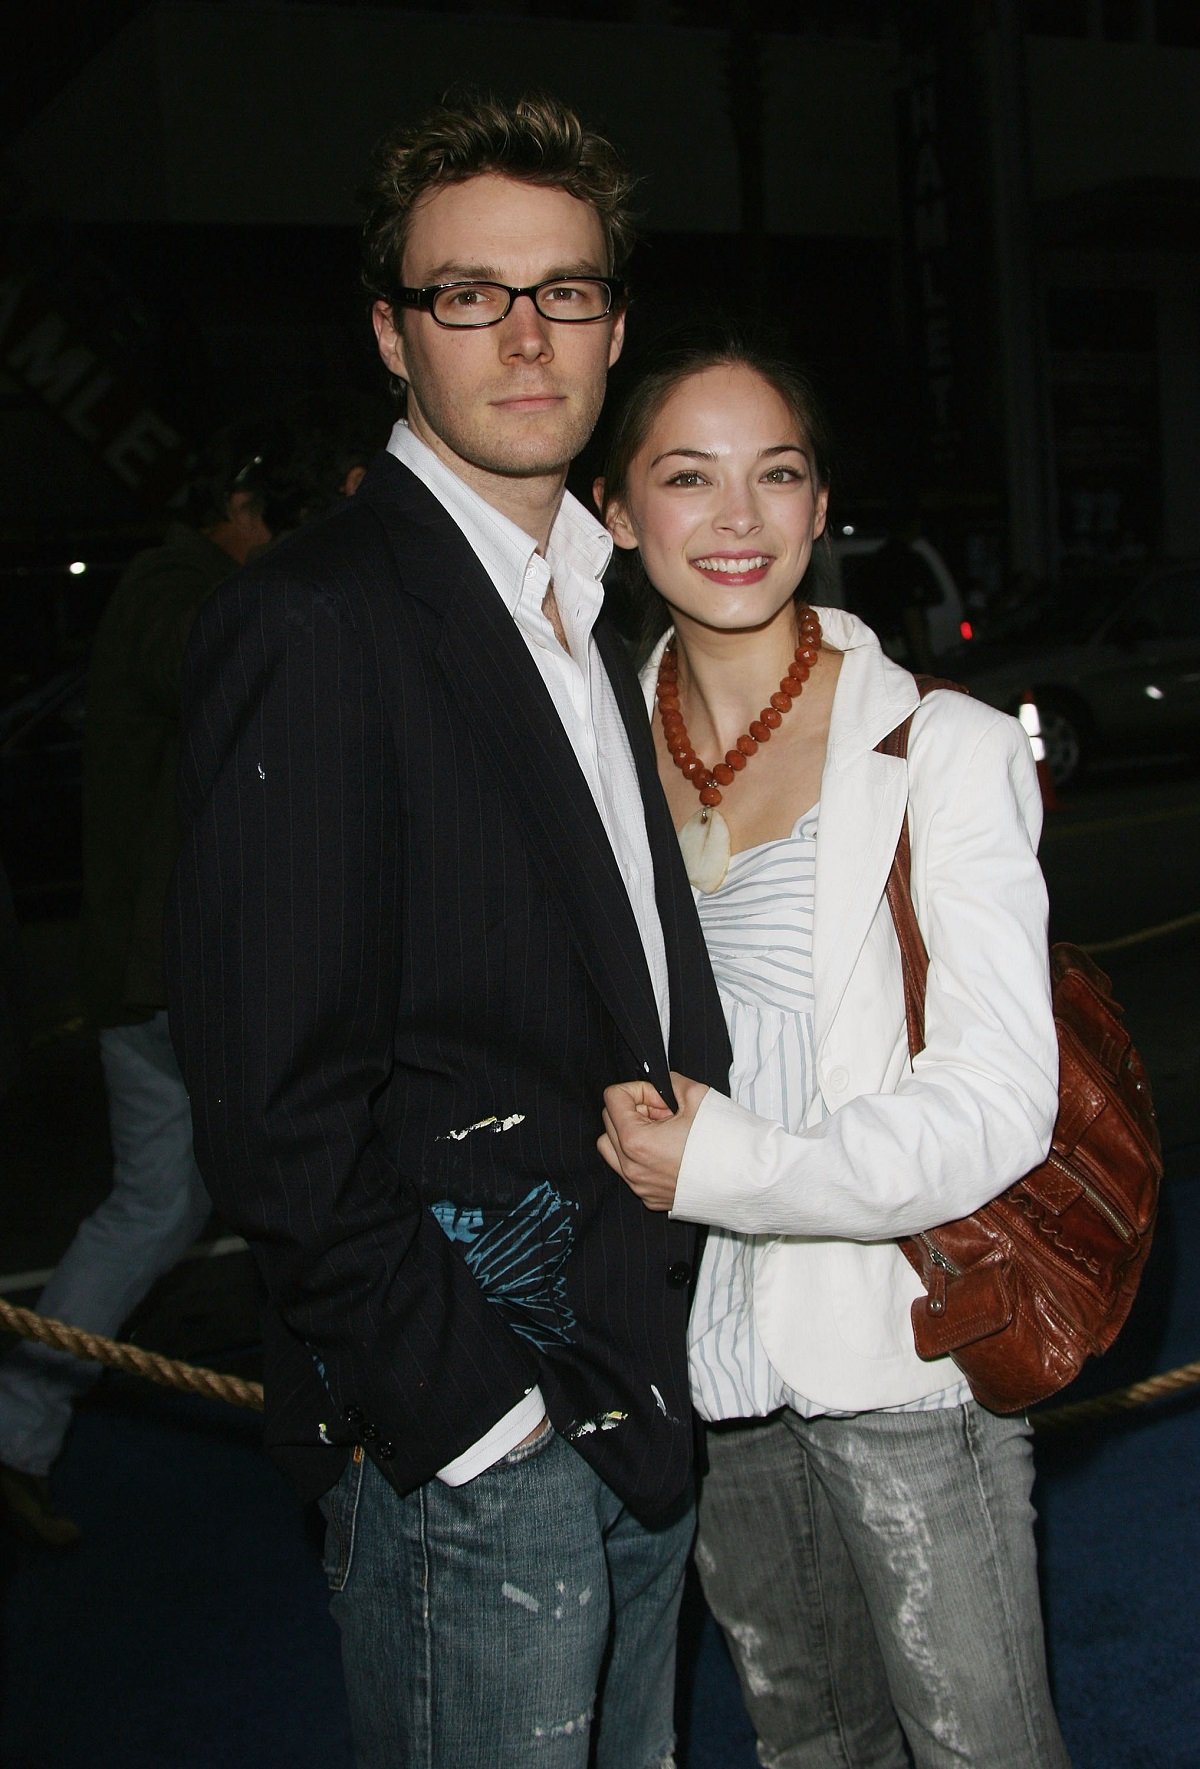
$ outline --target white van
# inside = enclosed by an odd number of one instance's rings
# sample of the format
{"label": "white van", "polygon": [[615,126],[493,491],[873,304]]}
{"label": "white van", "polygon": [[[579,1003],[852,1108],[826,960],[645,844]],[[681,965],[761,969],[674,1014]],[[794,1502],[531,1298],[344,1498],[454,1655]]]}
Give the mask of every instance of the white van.
{"label": "white van", "polygon": [[[810,569],[810,601],[860,612],[860,590],[865,591],[866,563],[885,546],[887,535],[845,531],[831,534],[828,545],[816,547]],[[940,552],[922,536],[909,541],[909,547],[928,581],[928,600],[925,607],[932,653],[936,658],[958,647],[971,636],[961,594]]]}

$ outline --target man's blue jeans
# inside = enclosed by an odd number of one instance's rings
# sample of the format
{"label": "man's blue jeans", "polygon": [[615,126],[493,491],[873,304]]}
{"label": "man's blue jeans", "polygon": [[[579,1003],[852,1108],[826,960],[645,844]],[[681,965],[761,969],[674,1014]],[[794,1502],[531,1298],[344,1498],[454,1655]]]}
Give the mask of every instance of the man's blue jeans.
{"label": "man's blue jeans", "polygon": [[402,1499],[365,1456],[353,1461],[321,1504],[327,1520],[326,1570],[334,1593],[330,1607],[339,1627],[358,1769],[585,1769],[668,1769],[672,1762],[676,1623],[695,1515],[689,1503],[670,1524],[655,1530],[641,1525],[566,1441],[549,1428],[465,1486],[453,1488],[434,1480]]}
{"label": "man's blue jeans", "polygon": [[697,1563],[706,1596],[729,1641],[758,1740],[760,1762],[772,1769],[903,1769],[910,1759],[923,1769],[1063,1769],[1068,1762],[1048,1690],[1030,1497],[1033,1473],[1029,1427],[1023,1419],[996,1417],[972,1403],[924,1412],[883,1412],[805,1420],[788,1408],[764,1421],[709,1429],[709,1470],[701,1489]]}
{"label": "man's blue jeans", "polygon": [[[112,1191],[81,1226],[38,1300],[38,1312],[100,1334],[114,1334],[161,1275],[173,1266],[195,1240],[212,1209],[194,1160],[189,1100],[173,1053],[164,1010],[143,1024],[105,1029],[100,1035],[114,1161]],[[101,1367],[26,1341],[0,1363],[0,1461],[31,1475],[45,1475],[59,1453],[71,1419],[73,1402],[97,1379]]]}

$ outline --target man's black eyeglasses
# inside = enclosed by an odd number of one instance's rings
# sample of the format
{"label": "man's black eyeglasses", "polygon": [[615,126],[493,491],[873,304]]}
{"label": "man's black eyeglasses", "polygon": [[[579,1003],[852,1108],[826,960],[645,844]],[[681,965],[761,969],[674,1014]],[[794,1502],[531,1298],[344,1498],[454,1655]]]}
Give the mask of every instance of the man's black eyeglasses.
{"label": "man's black eyeglasses", "polygon": [[394,305],[416,308],[430,313],[437,324],[451,329],[488,327],[505,319],[518,297],[527,296],[543,318],[560,323],[581,324],[602,320],[620,309],[625,299],[625,285],[617,279],[585,276],[550,279],[529,287],[517,288],[490,281],[460,281],[416,288],[398,287],[392,297]]}

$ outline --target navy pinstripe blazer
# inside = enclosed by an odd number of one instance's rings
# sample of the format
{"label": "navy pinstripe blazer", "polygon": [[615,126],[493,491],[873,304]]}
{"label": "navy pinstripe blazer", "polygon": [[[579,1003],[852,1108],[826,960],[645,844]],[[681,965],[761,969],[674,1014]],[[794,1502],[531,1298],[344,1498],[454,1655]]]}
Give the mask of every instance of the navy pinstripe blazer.
{"label": "navy pinstripe blazer", "polygon": [[[361,1440],[401,1492],[428,1480],[539,1382],[553,1422],[641,1516],[665,1512],[686,1484],[692,1439],[684,1341],[696,1231],[645,1209],[595,1153],[603,1086],[645,1072],[669,1098],[668,1063],[638,929],[592,797],[523,639],[461,532],[416,477],[384,453],[345,509],[234,577],[200,612],[184,666],[183,842],[166,929],[172,1032],[192,1100],[198,1161],[221,1214],[248,1237],[266,1286],[267,1440],[308,1496],[335,1481],[352,1443]],[[656,769],[642,700],[616,637],[602,619],[595,634],[628,727],[643,792],[672,992],[671,1066],[723,1087],[730,1057],[723,1019]]]}

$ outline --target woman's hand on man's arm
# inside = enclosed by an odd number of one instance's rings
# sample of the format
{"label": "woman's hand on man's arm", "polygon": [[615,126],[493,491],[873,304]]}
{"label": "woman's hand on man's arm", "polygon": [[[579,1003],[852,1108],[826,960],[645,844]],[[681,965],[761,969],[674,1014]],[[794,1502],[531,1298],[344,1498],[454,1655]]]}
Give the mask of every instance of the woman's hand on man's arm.
{"label": "woman's hand on man's arm", "polygon": [[651,1084],[640,1080],[610,1086],[605,1090],[603,1118],[606,1132],[598,1139],[598,1150],[609,1166],[620,1175],[648,1208],[665,1212],[672,1208],[687,1139],[707,1086],[672,1072],[672,1084],[679,1107],[674,1113]]}

